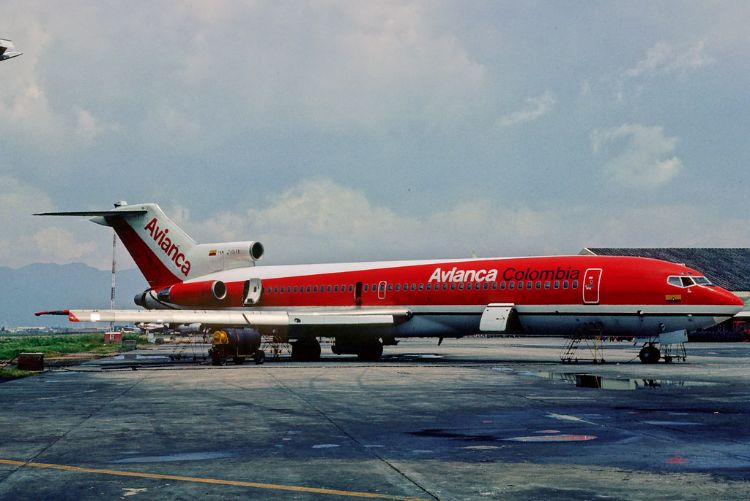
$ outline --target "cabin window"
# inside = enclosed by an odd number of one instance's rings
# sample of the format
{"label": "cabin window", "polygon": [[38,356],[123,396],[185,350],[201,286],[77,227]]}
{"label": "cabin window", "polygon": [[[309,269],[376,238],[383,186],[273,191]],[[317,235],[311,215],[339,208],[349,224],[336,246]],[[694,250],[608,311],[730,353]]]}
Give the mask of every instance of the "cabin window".
{"label": "cabin window", "polygon": [[393,291],[393,286],[392,284],[388,284],[387,290],[389,291]]}
{"label": "cabin window", "polygon": [[497,282],[492,282],[492,288],[493,290],[497,290]]}
{"label": "cabin window", "polygon": [[275,294],[278,293],[278,288],[276,287],[274,287],[274,292]]}
{"label": "cabin window", "polygon": [[484,290],[488,290],[489,288],[489,284],[485,282],[483,285]]}
{"label": "cabin window", "polygon": [[515,287],[515,282],[509,282],[508,285],[510,290],[513,290]]}
{"label": "cabin window", "polygon": [[[338,292],[339,288],[337,284],[336,286],[333,287],[333,291],[336,292]],[[329,286],[329,290],[330,292],[330,288]],[[343,288],[342,289],[343,291]]]}
{"label": "cabin window", "polygon": [[420,283],[418,286],[419,291],[423,291],[424,289],[424,284]]}
{"label": "cabin window", "polygon": [[298,292],[298,287],[296,286],[293,287],[293,292],[296,293]]}
{"label": "cabin window", "polygon": [[500,288],[501,290],[505,290],[506,288],[506,281],[505,283],[504,281],[500,283]]}
{"label": "cabin window", "polygon": [[459,283],[458,288],[459,290],[463,290],[464,289],[464,285],[463,283]]}
{"label": "cabin window", "polygon": [[395,291],[400,291],[400,284],[396,284],[395,287]]}
{"label": "cabin window", "polygon": [[566,279],[564,282],[563,280],[563,287],[564,289],[568,289],[569,285],[569,283]]}
{"label": "cabin window", "polygon": [[364,292],[368,292],[369,288],[369,285],[368,284],[364,284],[363,288]]}
{"label": "cabin window", "polygon": [[450,285],[450,289],[453,290],[457,289],[456,288],[456,284],[455,283],[451,283]]}
{"label": "cabin window", "polygon": [[540,289],[541,287],[541,281],[537,281],[536,284],[536,289]]}
{"label": "cabin window", "polygon": [[316,293],[318,292],[318,286],[313,286],[313,292]]}
{"label": "cabin window", "polygon": [[574,289],[577,289],[578,287],[578,280],[574,280],[572,283],[572,286],[570,286]]}
{"label": "cabin window", "polygon": [[448,286],[448,284],[444,283],[442,285],[442,290],[447,290]]}
{"label": "cabin window", "polygon": [[531,281],[527,281],[526,288],[528,289],[532,289],[533,287],[533,283]]}
{"label": "cabin window", "polygon": [[520,290],[524,288],[524,282],[520,281],[518,283],[518,287],[516,287]]}
{"label": "cabin window", "polygon": [[545,281],[545,283],[544,288],[546,289],[550,289],[551,285],[551,282],[549,281]]}
{"label": "cabin window", "polygon": [[374,292],[378,289],[376,289],[376,284],[371,284],[371,291]]}
{"label": "cabin window", "polygon": [[555,289],[559,289],[560,285],[560,282],[559,281],[555,281],[554,283],[554,287]]}
{"label": "cabin window", "polygon": [[311,286],[306,286],[306,292],[309,293],[311,292]]}

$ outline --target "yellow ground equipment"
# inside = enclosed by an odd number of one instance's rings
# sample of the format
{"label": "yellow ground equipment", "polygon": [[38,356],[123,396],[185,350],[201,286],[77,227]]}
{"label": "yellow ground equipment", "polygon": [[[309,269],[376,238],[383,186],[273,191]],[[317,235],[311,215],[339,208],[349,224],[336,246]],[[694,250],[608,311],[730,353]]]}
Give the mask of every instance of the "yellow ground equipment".
{"label": "yellow ground equipment", "polygon": [[230,357],[235,364],[241,364],[245,362],[246,358],[252,357],[256,364],[262,364],[265,360],[265,352],[260,349],[261,341],[261,337],[259,333],[255,331],[247,329],[228,329],[224,330],[214,330],[212,337],[212,348],[208,351],[213,365],[224,365]]}

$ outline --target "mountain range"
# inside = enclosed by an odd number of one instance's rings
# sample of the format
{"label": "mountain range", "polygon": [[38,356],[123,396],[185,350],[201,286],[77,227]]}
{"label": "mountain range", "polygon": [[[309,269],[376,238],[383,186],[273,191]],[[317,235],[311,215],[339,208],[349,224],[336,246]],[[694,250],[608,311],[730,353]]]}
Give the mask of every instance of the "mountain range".
{"label": "mountain range", "polygon": [[[63,265],[53,264],[33,264],[18,268],[0,267],[0,326],[10,327],[29,326],[69,327],[74,326],[63,316],[50,316],[34,317],[34,311],[53,310],[71,308],[110,308],[111,274],[110,270],[100,270],[84,264],[76,263]],[[146,281],[137,268],[119,271],[116,276],[116,308],[135,308],[133,301],[134,295],[148,288]]]}

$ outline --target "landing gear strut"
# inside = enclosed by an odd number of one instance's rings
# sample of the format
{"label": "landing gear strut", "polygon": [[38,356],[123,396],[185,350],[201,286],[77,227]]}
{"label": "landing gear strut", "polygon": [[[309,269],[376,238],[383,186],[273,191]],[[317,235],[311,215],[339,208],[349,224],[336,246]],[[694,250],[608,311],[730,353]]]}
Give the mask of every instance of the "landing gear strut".
{"label": "landing gear strut", "polygon": [[291,356],[294,361],[317,361],[320,359],[321,349],[319,342],[314,338],[304,338],[292,343],[292,352]]}
{"label": "landing gear strut", "polygon": [[645,364],[655,364],[660,360],[661,356],[660,350],[652,343],[648,343],[644,345],[640,351],[638,356],[641,362]]}

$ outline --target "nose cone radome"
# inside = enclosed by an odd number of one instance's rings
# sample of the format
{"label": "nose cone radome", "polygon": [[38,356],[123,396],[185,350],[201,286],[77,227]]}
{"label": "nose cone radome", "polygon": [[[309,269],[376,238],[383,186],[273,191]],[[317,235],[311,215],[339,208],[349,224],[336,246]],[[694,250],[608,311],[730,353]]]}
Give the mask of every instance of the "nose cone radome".
{"label": "nose cone radome", "polygon": [[722,288],[716,287],[715,292],[717,295],[717,303],[728,306],[733,306],[737,307],[738,312],[742,310],[745,305],[742,299],[736,295]]}

